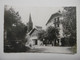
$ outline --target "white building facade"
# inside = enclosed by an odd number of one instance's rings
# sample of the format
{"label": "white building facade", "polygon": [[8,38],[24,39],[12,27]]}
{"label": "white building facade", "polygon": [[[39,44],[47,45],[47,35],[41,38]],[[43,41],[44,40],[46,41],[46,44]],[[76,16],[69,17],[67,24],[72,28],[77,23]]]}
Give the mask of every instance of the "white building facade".
{"label": "white building facade", "polygon": [[[59,38],[59,43],[57,44],[61,45],[61,38],[65,37],[62,35],[64,35],[63,30],[63,24],[62,23],[63,17],[60,11],[54,14],[52,14],[50,18],[46,24],[47,29],[49,26],[52,26],[58,29],[59,31],[58,40]],[[56,42],[57,42],[57,41],[56,40]]]}

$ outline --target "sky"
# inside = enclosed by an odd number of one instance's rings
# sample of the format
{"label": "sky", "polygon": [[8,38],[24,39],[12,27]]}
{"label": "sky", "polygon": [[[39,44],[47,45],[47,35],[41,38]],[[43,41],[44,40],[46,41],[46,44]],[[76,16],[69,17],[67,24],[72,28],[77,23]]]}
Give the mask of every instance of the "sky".
{"label": "sky", "polygon": [[40,26],[44,28],[45,28],[45,25],[49,19],[51,15],[59,11],[60,10],[62,10],[62,7],[34,7],[20,6],[12,6],[16,12],[19,12],[20,17],[21,15],[21,20],[24,24],[28,24],[27,23],[29,20],[29,16],[31,13],[31,16],[34,28],[36,26]]}

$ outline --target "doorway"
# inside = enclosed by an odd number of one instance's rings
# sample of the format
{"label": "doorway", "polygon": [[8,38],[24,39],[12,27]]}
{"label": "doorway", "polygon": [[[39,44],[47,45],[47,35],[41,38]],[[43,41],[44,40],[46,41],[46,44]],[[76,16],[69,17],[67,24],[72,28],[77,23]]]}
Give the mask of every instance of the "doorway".
{"label": "doorway", "polygon": [[35,39],[35,45],[39,44],[37,43],[37,39]]}

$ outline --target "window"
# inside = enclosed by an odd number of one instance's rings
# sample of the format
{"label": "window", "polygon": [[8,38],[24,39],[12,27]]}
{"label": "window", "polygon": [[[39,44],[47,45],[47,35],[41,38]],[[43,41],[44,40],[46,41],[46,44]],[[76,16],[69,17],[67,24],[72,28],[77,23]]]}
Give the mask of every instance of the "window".
{"label": "window", "polygon": [[59,28],[59,23],[57,25]]}
{"label": "window", "polygon": [[54,23],[56,23],[56,17],[54,20]]}
{"label": "window", "polygon": [[59,16],[57,19],[57,25],[59,28],[59,22],[60,24],[59,20]]}
{"label": "window", "polygon": [[54,20],[54,25],[56,28],[56,17]]}
{"label": "window", "polygon": [[58,16],[57,21],[59,24],[59,18]]}

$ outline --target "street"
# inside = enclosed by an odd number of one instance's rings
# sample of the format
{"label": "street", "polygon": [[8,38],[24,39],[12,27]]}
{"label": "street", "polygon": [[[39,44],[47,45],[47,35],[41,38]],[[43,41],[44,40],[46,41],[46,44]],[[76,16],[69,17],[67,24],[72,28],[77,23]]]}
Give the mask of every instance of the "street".
{"label": "street", "polygon": [[72,54],[74,52],[71,51],[71,47],[64,47],[52,46],[36,46],[32,48],[32,50],[31,48],[29,52],[36,53],[65,53]]}

